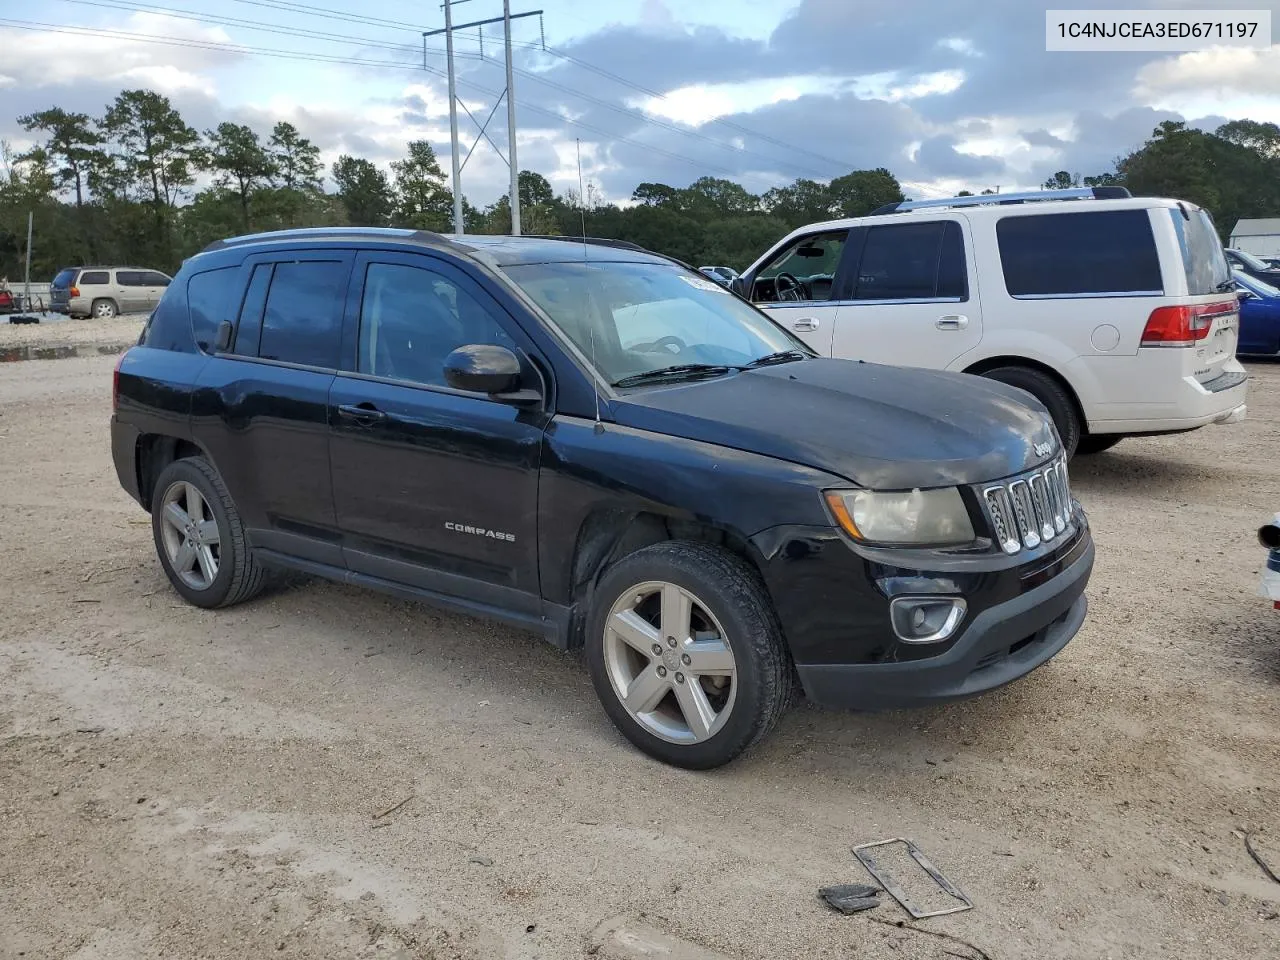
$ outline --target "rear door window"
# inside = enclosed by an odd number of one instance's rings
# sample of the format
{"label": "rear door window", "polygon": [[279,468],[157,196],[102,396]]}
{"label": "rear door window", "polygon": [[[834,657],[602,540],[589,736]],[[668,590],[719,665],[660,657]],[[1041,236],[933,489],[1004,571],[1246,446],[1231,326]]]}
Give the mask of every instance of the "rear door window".
{"label": "rear door window", "polygon": [[126,287],[140,287],[148,285],[143,281],[143,273],[139,271],[120,270],[116,272],[116,281],[118,285]]}
{"label": "rear door window", "polygon": [[1226,285],[1233,279],[1219,236],[1207,211],[1184,208],[1171,208],[1167,211],[1171,217],[1179,243],[1190,296],[1199,296],[1218,293],[1231,288]]}
{"label": "rear door window", "polygon": [[93,285],[105,285],[109,284],[109,275],[107,271],[85,271],[79,276],[78,285],[90,286]]}
{"label": "rear door window", "polygon": [[1164,288],[1155,240],[1147,209],[1027,215],[1001,218],[996,229],[1006,288],[1012,297],[1029,299],[1086,296],[1152,296],[1162,294]]}
{"label": "rear door window", "polygon": [[152,287],[167,287],[171,281],[169,277],[156,271],[145,271],[142,275],[143,284]]}
{"label": "rear door window", "polygon": [[325,368],[337,368],[349,261],[336,259],[281,262],[275,264],[263,316],[261,336],[257,353],[260,358]]}
{"label": "rear door window", "polygon": [[858,270],[854,300],[899,301],[926,300],[964,300],[967,294],[967,275],[962,234],[959,224],[953,220],[876,226],[869,229]]}

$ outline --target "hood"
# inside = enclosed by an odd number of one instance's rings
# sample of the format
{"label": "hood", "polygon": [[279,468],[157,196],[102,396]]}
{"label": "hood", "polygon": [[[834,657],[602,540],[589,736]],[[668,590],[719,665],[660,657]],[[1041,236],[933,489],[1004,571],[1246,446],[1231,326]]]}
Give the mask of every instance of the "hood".
{"label": "hood", "polygon": [[872,489],[902,489],[981,483],[1025,471],[1058,455],[1061,448],[1047,413],[1039,402],[1021,390],[977,376],[832,359],[815,359],[760,368],[705,381],[632,390],[612,401],[615,421],[623,425],[754,452],[819,469]]}

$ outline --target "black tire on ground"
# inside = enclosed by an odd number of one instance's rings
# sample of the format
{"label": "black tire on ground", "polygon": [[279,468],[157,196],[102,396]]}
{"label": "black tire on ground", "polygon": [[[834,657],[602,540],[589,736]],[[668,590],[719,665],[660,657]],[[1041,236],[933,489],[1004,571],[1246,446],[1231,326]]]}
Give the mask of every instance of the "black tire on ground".
{"label": "black tire on ground", "polygon": [[[233,501],[218,473],[208,461],[198,456],[175,461],[162,471],[154,486],[151,511],[154,543],[162,566],[172,585],[187,602],[203,608],[226,607],[249,600],[263,589],[266,571],[253,557],[240,517]],[[199,491],[217,525],[219,541],[217,574],[205,589],[196,589],[175,572],[164,543],[162,531],[162,512],[166,494],[174,484],[189,483]]]}
{"label": "black tire on ground", "polygon": [[100,298],[93,301],[89,316],[93,318],[111,318],[116,316],[120,313],[117,304],[112,300],[108,298]]}
{"label": "black tire on ground", "polygon": [[[689,769],[710,769],[724,765],[769,734],[795,698],[795,673],[766,588],[755,571],[742,559],[718,546],[694,541],[671,541],[652,545],[627,556],[608,568],[595,589],[586,624],[585,654],[592,682],[603,707],[619,731],[644,752],[668,764]],[[650,581],[666,581],[693,593],[721,624],[734,659],[736,688],[731,711],[720,730],[700,743],[679,744],[657,737],[635,720],[624,706],[609,679],[605,650],[605,623],[615,603],[638,585]]]}
{"label": "black tire on ground", "polygon": [[1036,397],[1048,410],[1054,422],[1068,459],[1074,456],[1082,434],[1082,426],[1072,398],[1060,382],[1048,374],[1028,367],[1008,366],[985,371],[983,376],[1024,390]]}
{"label": "black tire on ground", "polygon": [[1097,435],[1086,435],[1080,438],[1076,451],[1076,455],[1090,455],[1104,452],[1112,448],[1126,437],[1122,434],[1101,434]]}

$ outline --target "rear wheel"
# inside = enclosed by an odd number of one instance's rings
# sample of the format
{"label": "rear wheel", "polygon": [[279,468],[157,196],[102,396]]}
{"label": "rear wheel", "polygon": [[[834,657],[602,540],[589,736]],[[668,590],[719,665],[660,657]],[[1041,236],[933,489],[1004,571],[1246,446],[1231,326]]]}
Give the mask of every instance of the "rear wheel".
{"label": "rear wheel", "polygon": [[1104,452],[1112,448],[1126,437],[1121,434],[1102,434],[1098,435],[1086,435],[1080,439],[1076,451],[1077,455],[1089,455]]}
{"label": "rear wheel", "polygon": [[1067,457],[1074,456],[1082,436],[1082,425],[1072,397],[1056,378],[1039,370],[1018,366],[1007,366],[985,371],[982,376],[1022,389],[1036,397],[1048,410],[1054,422]]}
{"label": "rear wheel", "polygon": [[176,460],[162,471],[155,485],[152,501],[153,536],[161,563],[174,588],[191,604],[207,608],[229,606],[249,599],[262,590],[265,572],[252,556],[239,515],[219,475],[209,462],[199,457]]}
{"label": "rear wheel", "polygon": [[118,308],[114,301],[106,298],[95,300],[92,305],[92,317],[100,319],[107,319],[112,318],[118,315]]}
{"label": "rear wheel", "polygon": [[609,568],[598,585],[588,620],[586,656],[595,690],[611,720],[633,744],[661,761],[690,769],[708,769],[726,764],[770,732],[792,699],[792,669],[770,601],[756,574],[738,557],[710,544],[677,541],[653,545],[630,555]]}

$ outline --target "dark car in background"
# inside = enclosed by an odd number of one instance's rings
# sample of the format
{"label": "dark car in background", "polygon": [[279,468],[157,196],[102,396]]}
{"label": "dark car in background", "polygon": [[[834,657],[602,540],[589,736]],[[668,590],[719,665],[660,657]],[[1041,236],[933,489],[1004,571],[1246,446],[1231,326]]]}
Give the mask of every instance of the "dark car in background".
{"label": "dark car in background", "polygon": [[122,486],[149,512],[159,561],[179,595],[207,609],[248,600],[263,587],[265,566],[289,568],[509,622],[566,649],[583,648],[594,687],[610,719],[639,748],[671,764],[700,769],[726,763],[771,730],[799,687],[819,704],[866,709],[907,707],[969,697],[1014,681],[1057,655],[1082,625],[1094,550],[1085,513],[1070,495],[1064,451],[1047,412],[1031,395],[1002,383],[956,374],[821,358],[755,307],[682,265],[619,242],[495,236],[447,238],[417,231],[330,228],[259,235],[219,242],[187,261],[115,374],[111,430],[114,464]]}
{"label": "dark car in background", "polygon": [[1280,269],[1275,268],[1268,262],[1244,251],[1227,247],[1224,252],[1233,271],[1242,272],[1249,276],[1263,281],[1273,286],[1280,286]]}
{"label": "dark car in background", "polygon": [[1280,289],[1236,270],[1234,277],[1240,300],[1240,328],[1237,350],[1237,356],[1261,356],[1274,357],[1280,354]]}

